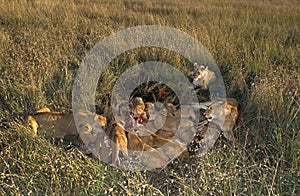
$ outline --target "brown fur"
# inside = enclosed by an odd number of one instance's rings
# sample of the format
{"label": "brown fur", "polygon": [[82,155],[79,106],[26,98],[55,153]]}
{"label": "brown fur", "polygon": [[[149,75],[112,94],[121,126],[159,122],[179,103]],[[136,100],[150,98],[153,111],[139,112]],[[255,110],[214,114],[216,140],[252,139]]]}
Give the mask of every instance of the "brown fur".
{"label": "brown fur", "polygon": [[158,111],[155,110],[154,106],[150,107],[147,111],[149,114],[150,123],[147,124],[146,127],[152,130],[154,129],[152,127],[157,130],[158,129],[174,132],[185,130],[187,131],[193,129],[194,123],[192,120],[195,120],[196,116],[194,112],[195,111],[187,111],[187,107],[183,107],[183,109],[178,108],[171,103],[164,103],[165,107],[161,109]]}
{"label": "brown fur", "polygon": [[[157,150],[166,155],[170,158],[172,158],[180,154],[187,149],[185,147],[183,144],[173,141],[172,139],[175,134],[175,133],[170,131],[158,130],[158,131],[154,133],[149,130],[148,129],[148,134],[146,133],[143,134],[143,136],[139,136],[142,141],[148,145],[155,148],[161,148]],[[144,132],[146,130],[145,128]]]}
{"label": "brown fur", "polygon": [[142,141],[151,146],[157,148],[155,147],[159,147],[167,143],[172,142],[169,138],[165,138],[164,135],[160,134],[162,135],[160,136],[155,133],[150,133],[149,131],[149,134],[144,136],[141,136],[139,137],[143,140]]}
{"label": "brown fur", "polygon": [[199,127],[200,134],[204,138],[200,140],[199,145],[199,155],[202,156],[210,149],[213,147],[217,139],[219,138],[220,134],[221,131],[217,125],[207,123]]}
{"label": "brown fur", "polygon": [[148,117],[146,112],[145,109],[146,108],[143,100],[141,97],[136,97],[134,98],[133,98],[129,106],[130,108],[130,114],[134,117],[132,118],[136,118],[141,117],[143,122],[148,122]]}
{"label": "brown fur", "polygon": [[174,116],[178,108],[171,103],[165,102],[164,105],[168,112],[167,111],[167,116]]}
{"label": "brown fur", "polygon": [[230,99],[216,101],[209,106],[204,113],[205,116],[208,120],[210,124],[216,124],[221,130],[223,134],[228,140],[232,142],[234,146],[236,145],[236,141],[233,133],[233,129],[236,123],[236,121],[238,117],[238,102],[234,99],[230,98]]}
{"label": "brown fur", "polygon": [[131,114],[132,112],[133,117],[138,117],[146,111],[144,111],[145,109],[145,105],[141,97],[137,97],[133,98],[130,104]]}
{"label": "brown fur", "polygon": [[112,142],[113,140],[114,144],[112,144],[112,164],[118,166],[120,165],[119,153],[121,152],[122,153],[124,157],[128,157],[128,149],[127,151],[128,142],[125,130],[123,126],[119,123],[115,123],[114,125],[113,123],[111,134]]}
{"label": "brown fur", "polygon": [[79,147],[81,151],[85,154],[89,154],[90,152],[89,148],[90,149],[96,147],[93,145],[95,145],[97,138],[97,134],[95,133],[93,133],[93,126],[88,123],[84,123],[86,124],[81,124],[80,123],[78,132],[82,143]]}
{"label": "brown fur", "polygon": [[106,133],[102,131],[103,132],[98,132],[93,147],[92,146],[89,150],[93,155],[96,159],[97,158],[102,161],[106,163],[108,163],[110,162],[110,158],[112,154],[111,143],[112,143],[109,137]]}
{"label": "brown fur", "polygon": [[44,108],[39,110],[33,115],[28,117],[28,122],[33,129],[34,133],[37,134],[38,130],[47,136],[59,138],[63,138],[67,135],[78,135],[77,130],[74,119],[75,116],[79,120],[79,124],[89,123],[95,126],[106,126],[106,118],[100,115],[95,114],[89,111],[81,110],[74,114],[65,114],[58,112],[51,112],[48,108]]}
{"label": "brown fur", "polygon": [[144,142],[136,133],[130,132],[127,134],[128,140],[128,150],[135,151],[150,151],[154,150],[154,148]]}
{"label": "brown fur", "polygon": [[78,132],[80,137],[84,143],[90,143],[95,142],[96,138],[96,134],[97,133],[93,134],[93,129],[92,125],[88,124],[90,123],[87,123],[79,125],[79,130]]}
{"label": "brown fur", "polygon": [[193,83],[193,84],[197,86],[201,86],[203,89],[207,89],[209,84],[214,80],[215,80],[216,77],[214,72],[208,69],[209,68],[202,65],[198,65],[196,62],[194,65]]}
{"label": "brown fur", "polygon": [[84,144],[84,147],[81,147],[81,152],[82,150],[85,154],[89,154],[92,153],[93,156],[106,163],[110,162],[111,152],[111,141],[107,135],[106,135],[105,131],[93,128],[93,126],[88,123],[83,124],[79,125],[79,134],[81,139]]}
{"label": "brown fur", "polygon": [[[135,156],[139,157],[147,167],[154,168],[161,167],[168,162],[169,158],[179,154],[186,149],[185,148],[174,142],[168,139],[163,138],[159,136],[154,133],[149,132],[150,135],[142,137],[140,137],[134,132],[127,132],[127,149]],[[123,126],[118,126],[118,132],[123,133],[119,135],[115,135],[116,140],[120,137],[124,137],[125,130]],[[117,160],[113,162],[119,163],[117,150],[113,150],[112,160]],[[160,147],[168,142],[168,145],[159,150],[155,149],[154,146]],[[164,133],[163,131],[159,131],[160,134]],[[116,149],[117,147],[119,145],[116,145]]]}
{"label": "brown fur", "polygon": [[169,159],[164,153],[160,152],[154,148],[144,142],[143,141],[136,133],[130,133],[132,132],[128,133],[128,150],[133,151],[134,156],[135,156],[139,157],[143,164],[144,164],[149,168],[157,168],[165,166]]}

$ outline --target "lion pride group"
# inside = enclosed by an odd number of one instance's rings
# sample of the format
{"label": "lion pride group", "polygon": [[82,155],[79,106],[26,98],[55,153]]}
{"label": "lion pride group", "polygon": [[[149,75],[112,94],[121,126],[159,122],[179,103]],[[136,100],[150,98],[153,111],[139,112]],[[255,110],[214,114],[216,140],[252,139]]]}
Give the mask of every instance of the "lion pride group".
{"label": "lion pride group", "polygon": [[[71,135],[76,136],[72,143],[80,149],[85,154],[89,154],[98,159],[114,166],[119,166],[124,163],[135,160],[140,160],[140,163],[149,168],[156,168],[165,166],[168,162],[178,156],[188,157],[191,153],[200,156],[204,155],[209,149],[213,147],[217,139],[222,135],[236,146],[236,141],[233,132],[238,116],[238,103],[234,98],[218,99],[202,103],[196,107],[195,105],[173,105],[172,103],[148,102],[140,97],[134,97],[128,102],[119,104],[115,106],[106,107],[103,114],[100,115],[86,110],[79,110],[72,113],[74,114],[65,114],[58,112],[52,112],[47,108],[43,108],[37,111],[32,115],[28,117],[28,121],[35,135],[39,134],[44,136],[64,139],[67,136]],[[191,75],[194,85],[206,89],[212,84],[215,78],[214,72],[202,65],[194,64],[194,69]],[[201,116],[201,121],[196,114],[200,112]]]}

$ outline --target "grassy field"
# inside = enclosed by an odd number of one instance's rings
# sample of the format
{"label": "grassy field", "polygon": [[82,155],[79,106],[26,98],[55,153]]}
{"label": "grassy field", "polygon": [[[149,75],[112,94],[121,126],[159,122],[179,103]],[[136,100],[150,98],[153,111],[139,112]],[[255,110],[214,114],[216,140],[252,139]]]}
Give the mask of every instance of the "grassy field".
{"label": "grassy field", "polygon": [[[100,0],[54,0],[50,1],[34,0],[0,0],[0,195],[78,194],[130,195],[300,195],[300,189],[300,65],[300,5],[298,0],[285,1],[281,0],[266,1],[210,0],[199,1],[195,0],[181,1],[177,0],[155,1],[137,0],[116,1]],[[41,136],[33,137],[30,133],[30,129],[23,119],[29,114],[42,107],[48,107],[56,111],[71,112],[73,79],[81,62],[94,45],[111,34],[130,27],[149,24],[163,25],[177,28],[191,35],[205,46],[215,59],[223,75],[228,96],[236,98],[241,104],[241,113],[235,131],[239,147],[235,150],[229,142],[221,138],[210,152],[203,157],[177,158],[164,169],[142,172],[123,171],[110,167],[83,155],[75,148],[48,140]],[[192,63],[173,52],[157,48],[138,48],[118,57],[110,64],[100,80],[95,100],[97,105],[104,105],[108,100],[114,83],[125,68],[138,63],[151,60],[159,60],[173,65],[186,74],[192,69]]]}

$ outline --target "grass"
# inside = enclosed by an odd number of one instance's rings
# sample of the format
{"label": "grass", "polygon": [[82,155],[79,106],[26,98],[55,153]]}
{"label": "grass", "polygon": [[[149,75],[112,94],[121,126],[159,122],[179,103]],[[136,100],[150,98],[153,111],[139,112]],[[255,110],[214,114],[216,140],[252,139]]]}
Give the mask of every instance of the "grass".
{"label": "grass", "polygon": [[[300,195],[299,168],[300,150],[300,101],[300,68],[299,64],[300,54],[300,7],[298,1],[257,1],[218,0],[158,1],[108,1],[82,0],[50,1],[0,0],[0,7],[0,160],[0,195],[43,194],[117,194],[140,195],[233,195]],[[23,120],[25,116],[45,106],[57,111],[70,112],[73,81],[81,62],[94,45],[111,34],[130,27],[148,24],[164,25],[177,28],[191,35],[203,44],[215,59],[224,77],[228,96],[238,99],[241,104],[241,114],[235,130],[239,145],[239,149],[234,149],[226,140],[220,139],[209,153],[203,157],[194,157],[174,160],[166,169],[143,172],[123,171],[106,166],[81,154],[77,149],[56,143],[41,136],[31,137],[29,128]],[[192,69],[192,63],[173,52],[157,48],[141,48],[126,52],[111,62],[100,80],[95,99],[98,106],[108,102],[112,88],[119,75],[127,68],[138,63],[151,60],[159,60],[173,65],[186,74]]]}

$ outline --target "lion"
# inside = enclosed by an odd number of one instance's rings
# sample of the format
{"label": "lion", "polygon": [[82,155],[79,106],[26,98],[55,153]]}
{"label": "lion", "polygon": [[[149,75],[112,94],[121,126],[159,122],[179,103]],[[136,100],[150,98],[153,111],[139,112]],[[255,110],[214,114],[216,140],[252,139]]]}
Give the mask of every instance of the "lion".
{"label": "lion", "polygon": [[145,143],[153,147],[159,147],[169,142],[175,134],[176,133],[168,131],[162,130],[158,130],[154,132],[148,129],[143,125],[140,125],[136,127],[134,131]]}
{"label": "lion", "polygon": [[[186,157],[189,155],[186,145],[183,144],[172,139],[171,135],[168,134],[169,132],[162,133],[164,132],[160,130],[155,133],[149,133],[149,135],[139,136],[135,133],[128,133],[128,145],[130,150],[145,151],[151,151],[151,153],[156,157],[153,157],[156,163],[150,162],[152,166],[154,164],[156,165],[162,163],[166,161],[166,159],[171,159],[177,156]],[[165,137],[163,136],[167,137],[169,138],[163,138]]]}
{"label": "lion", "polygon": [[186,105],[180,104],[176,105],[176,106],[171,103],[166,102],[163,104],[167,111],[168,111],[168,115],[182,117],[180,118],[190,119],[194,121],[198,120],[197,119],[196,114],[196,111],[200,108],[193,105],[194,104]]}
{"label": "lion", "polygon": [[100,127],[106,126],[106,117],[84,110],[80,110],[74,114],[65,114],[58,112],[51,112],[49,108],[42,108],[34,113],[33,115],[28,116],[27,120],[29,124],[32,128],[35,135],[39,132],[38,131],[44,134],[49,137],[63,138],[67,135],[78,135],[77,129],[75,123],[74,117],[79,120],[79,124],[88,123],[92,124],[97,130],[99,126]]}
{"label": "lion", "polygon": [[[103,162],[108,163],[112,163],[112,151],[113,143],[109,135],[107,135],[107,133],[103,131],[98,131],[96,137],[95,141],[91,144],[88,144],[89,149],[87,150],[92,153],[93,157],[98,159]],[[117,159],[116,161],[118,161]],[[116,162],[115,164],[117,164]]]}
{"label": "lion", "polygon": [[177,133],[172,131],[168,131],[160,129],[156,131],[155,132],[148,129],[143,125],[138,125],[134,130],[135,132],[142,141],[148,145],[157,149],[157,148],[169,157],[171,158],[175,156],[180,154],[186,150],[186,145],[185,145],[179,141],[176,137]]}
{"label": "lion", "polygon": [[[150,151],[155,154],[155,155],[154,159],[153,156],[150,161],[144,164],[151,166],[150,165],[157,167],[156,166],[161,162],[162,162],[166,161],[167,157],[165,155],[158,152],[150,145],[146,143],[134,132],[130,132],[126,131],[123,125],[125,123],[122,122],[118,123],[114,123],[109,131],[110,137],[113,143],[112,146],[112,153],[111,157],[112,161],[112,165],[117,166],[121,165],[120,164],[120,154],[121,152],[124,158],[128,158],[128,150],[134,153],[134,156],[139,156],[148,159],[146,160],[151,159],[146,154],[140,153],[143,151]],[[139,152],[135,152],[135,151],[139,151]]]}
{"label": "lion", "polygon": [[[147,113],[149,117],[149,124],[148,122],[145,126],[152,131],[156,130],[161,129],[175,132],[176,131],[178,127],[180,122],[180,118],[174,114],[173,109],[174,108],[169,107],[168,108],[169,104],[166,105],[166,104],[163,105],[157,109],[156,104],[154,105],[155,104],[150,105],[149,103],[149,107],[146,110]],[[167,109],[165,106],[165,105],[168,107]]]}
{"label": "lion", "polygon": [[80,137],[84,143],[90,143],[88,144],[95,142],[97,133],[93,130],[93,126],[88,123],[84,123],[86,124],[81,124],[80,123],[78,132]]}
{"label": "lion", "polygon": [[235,99],[231,98],[230,99],[220,100],[218,100],[214,102],[209,106],[208,107],[204,113],[205,116],[210,124],[214,124],[218,126],[225,138],[232,142],[233,146],[236,146],[236,140],[233,133],[233,129],[236,123],[239,114],[238,109],[238,103]]}
{"label": "lion", "polygon": [[[193,137],[196,132],[195,126],[196,124],[196,116],[193,107],[189,107],[185,106],[181,107],[175,106],[171,103],[164,103],[162,107],[157,111],[154,104],[146,110],[149,114],[149,123],[144,126],[153,132],[157,132],[154,130],[162,130],[166,131],[171,132],[175,135],[175,139],[177,139],[182,142],[188,144]],[[190,108],[190,112],[188,109],[186,108]]]}
{"label": "lion", "polygon": [[206,122],[202,124],[198,127],[198,131],[199,131],[196,137],[197,137],[199,134],[202,139],[198,142],[198,146],[199,150],[198,152],[199,156],[203,156],[208,150],[212,148],[219,137],[221,132],[220,127],[215,124]]}
{"label": "lion", "polygon": [[128,139],[128,149],[133,156],[137,157],[141,160],[143,164],[149,168],[159,168],[165,166],[168,161],[169,161],[169,157],[165,154],[157,150],[151,146],[145,143],[137,134],[133,132],[129,132],[127,135]]}
{"label": "lion", "polygon": [[194,65],[193,82],[193,83],[195,86],[199,86],[203,88],[201,89],[208,89],[208,87],[211,83],[212,82],[216,79],[215,73],[212,71],[208,69],[209,68],[202,65],[198,65],[196,62]]}
{"label": "lion", "polygon": [[130,104],[130,108],[132,113],[134,117],[138,117],[143,113],[145,109],[145,105],[143,99],[140,97],[134,97],[131,102]]}
{"label": "lion", "polygon": [[[127,131],[124,127],[122,122],[120,123],[115,123],[111,132],[111,137],[114,144],[111,146],[113,147],[112,154],[112,165],[116,166],[120,165],[120,161],[119,156],[121,151],[124,157],[124,158],[128,158],[128,155],[130,152],[133,157],[137,157],[142,160],[142,163],[151,168],[161,167],[168,162],[168,160],[186,151],[186,147],[181,144],[165,138],[161,137],[150,131],[148,135],[139,136],[136,132],[132,131]],[[158,134],[167,135],[165,136],[171,137],[163,131],[157,131]]]}
{"label": "lion", "polygon": [[[232,98],[226,99],[221,99],[213,101],[202,103],[203,109],[205,109],[204,115],[206,119],[199,125],[197,130],[197,134],[194,138],[193,143],[198,145],[199,149],[199,155],[201,156],[205,154],[209,149],[213,147],[216,141],[222,133],[226,139],[232,142],[232,144],[235,148],[236,144],[236,140],[233,133],[233,129],[237,120],[238,116],[238,102]],[[199,137],[202,139],[198,140],[198,138]],[[191,144],[190,147],[194,145]]]}
{"label": "lion", "polygon": [[[145,143],[157,149],[166,155],[170,158],[180,155],[184,157],[186,157],[188,153],[186,150],[186,145],[176,140],[176,139],[173,134],[167,134],[169,133],[165,131],[166,135],[162,130],[160,130],[155,133],[152,133],[148,135],[142,136],[140,136],[141,140]],[[172,135],[173,135],[173,137],[169,137]]]}
{"label": "lion", "polygon": [[113,142],[112,147],[112,165],[119,166],[120,164],[119,153],[121,152],[124,158],[127,158],[128,156],[128,152],[127,148],[128,142],[124,126],[120,123],[114,123],[111,128],[110,137]]}
{"label": "lion", "polygon": [[[154,148],[142,141],[140,137],[134,132],[127,132],[124,127],[124,122],[118,123],[115,122],[109,130],[107,134],[108,134],[111,141],[112,153],[106,157],[106,161],[111,155],[111,164],[114,166],[120,166],[120,160],[119,156],[121,151],[124,158],[128,158],[129,152],[135,157],[139,157],[147,167],[152,167],[154,168],[163,166],[162,164],[168,161],[168,157],[163,154],[159,152]],[[146,151],[149,153],[144,153]]]}
{"label": "lion", "polygon": [[136,120],[136,123],[134,124],[141,123],[146,123],[148,122],[148,118],[147,114],[145,110],[145,104],[142,98],[140,97],[134,97],[129,105],[130,111],[131,117],[132,115],[133,120]]}
{"label": "lion", "polygon": [[92,154],[92,157],[98,159],[103,162],[108,163],[112,162],[111,161],[112,151],[112,141],[103,129],[99,130],[100,129],[95,129],[96,127],[88,123],[83,123],[85,124],[80,124],[79,127],[78,132],[82,143],[83,144],[79,145],[79,149],[85,154]]}
{"label": "lion", "polygon": [[90,149],[95,148],[97,137],[97,132],[94,130],[92,125],[88,123],[83,123],[85,124],[80,124],[78,129],[78,133],[82,142],[82,145],[80,146],[79,147],[84,154],[88,154],[90,153]]}
{"label": "lion", "polygon": [[73,114],[76,119],[80,124],[81,121],[81,123],[87,120],[91,123],[92,123],[94,129],[99,129],[99,127],[105,128],[107,125],[107,118],[105,116],[97,114],[87,110],[83,110],[79,109],[75,114]]}
{"label": "lion", "polygon": [[[124,102],[114,105],[110,107],[106,107],[105,113],[106,113],[110,116],[109,118],[112,123],[124,121],[125,123],[124,127],[127,129],[132,128],[139,124],[143,124],[148,122],[149,120],[148,116],[145,110],[145,105],[141,97],[135,97],[128,103],[129,102]],[[116,111],[113,115],[112,111]]]}

